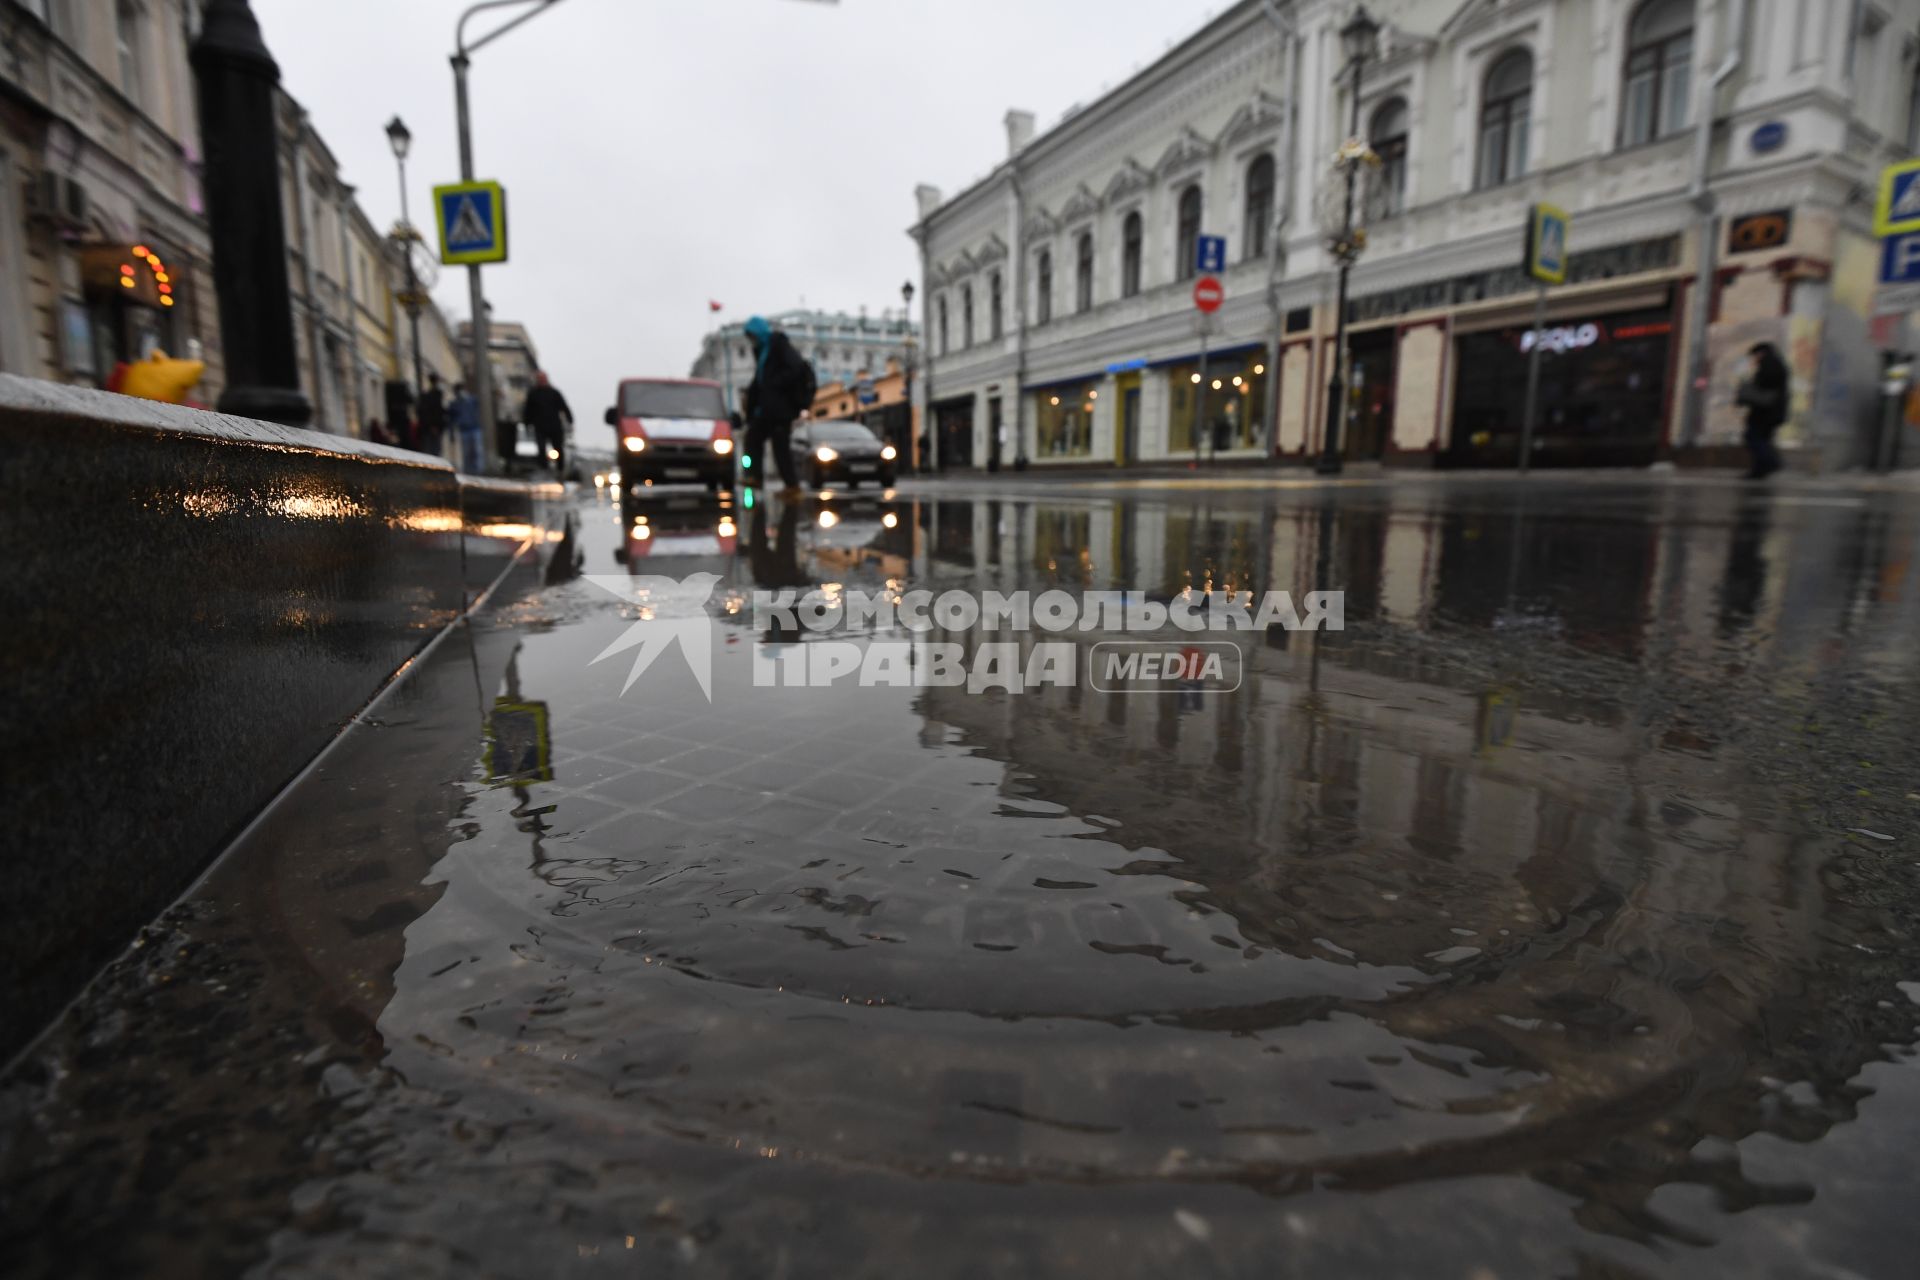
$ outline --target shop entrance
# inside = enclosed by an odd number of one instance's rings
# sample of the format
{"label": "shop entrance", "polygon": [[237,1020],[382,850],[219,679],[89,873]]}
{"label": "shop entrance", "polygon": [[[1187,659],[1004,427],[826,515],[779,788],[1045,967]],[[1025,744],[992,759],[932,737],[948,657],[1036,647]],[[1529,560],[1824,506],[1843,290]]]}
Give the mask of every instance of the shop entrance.
{"label": "shop entrance", "polygon": [[973,454],[973,398],[969,396],[961,399],[941,403],[935,407],[937,455],[937,464],[940,469],[969,468],[975,465]]}
{"label": "shop entrance", "polygon": [[1397,333],[1391,328],[1353,334],[1348,341],[1351,353],[1350,372],[1346,393],[1348,404],[1344,455],[1347,460],[1370,461],[1382,458],[1392,438]]}
{"label": "shop entrance", "polygon": [[1520,445],[1529,353],[1536,342],[1541,346],[1539,401],[1531,463],[1536,466],[1645,466],[1655,460],[1664,420],[1673,329],[1671,306],[1554,320],[1537,333],[1525,324],[1460,336],[1456,341],[1456,384],[1447,465],[1478,467],[1516,466]]}
{"label": "shop entrance", "polygon": [[1125,465],[1138,458],[1138,437],[1141,391],[1141,375],[1136,372],[1122,375],[1116,379],[1117,411],[1114,432],[1116,465]]}

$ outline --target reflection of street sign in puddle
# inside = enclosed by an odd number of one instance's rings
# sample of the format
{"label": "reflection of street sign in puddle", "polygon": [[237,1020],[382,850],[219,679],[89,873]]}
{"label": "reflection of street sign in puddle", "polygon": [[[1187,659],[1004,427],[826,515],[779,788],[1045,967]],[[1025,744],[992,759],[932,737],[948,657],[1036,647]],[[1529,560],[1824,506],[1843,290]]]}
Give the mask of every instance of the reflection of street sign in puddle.
{"label": "reflection of street sign in puddle", "polygon": [[1480,697],[1476,729],[1476,754],[1484,754],[1494,749],[1505,747],[1511,743],[1517,707],[1516,701],[1510,690],[1497,689],[1484,692]]}
{"label": "reflection of street sign in puddle", "polygon": [[487,728],[487,759],[489,779],[497,783],[521,783],[553,780],[548,705],[544,702],[516,702],[501,698],[496,700]]}

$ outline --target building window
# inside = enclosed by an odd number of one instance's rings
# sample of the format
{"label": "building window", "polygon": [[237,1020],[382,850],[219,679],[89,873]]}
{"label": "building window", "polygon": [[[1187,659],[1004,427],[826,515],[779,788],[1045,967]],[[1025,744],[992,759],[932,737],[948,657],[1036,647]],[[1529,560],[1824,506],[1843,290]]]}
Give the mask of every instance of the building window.
{"label": "building window", "polygon": [[974,329],[974,301],[971,283],[962,287],[962,343],[963,348],[972,346]]}
{"label": "building window", "polygon": [[937,318],[939,350],[943,356],[950,352],[949,312],[947,298],[943,295],[937,300]]}
{"label": "building window", "polygon": [[1910,82],[1906,127],[1907,151],[1911,153],[1920,152],[1920,70],[1916,70]]}
{"label": "building window", "polygon": [[1004,328],[1002,276],[999,272],[993,272],[990,277],[989,285],[990,295],[989,301],[990,339],[997,340],[1003,336]]}
{"label": "building window", "polygon": [[1131,297],[1140,293],[1143,232],[1142,215],[1137,211],[1128,213],[1123,221],[1121,265],[1121,297]]}
{"label": "building window", "polygon": [[1076,311],[1085,312],[1091,308],[1093,299],[1093,283],[1094,257],[1093,238],[1091,232],[1084,232],[1078,237],[1076,251]]}
{"label": "building window", "polygon": [[1628,27],[1628,52],[1625,67],[1621,141],[1624,146],[1639,145],[1686,128],[1688,118],[1693,34],[1693,0],[1645,0],[1635,12]]}
{"label": "building window", "polygon": [[1176,258],[1175,279],[1182,281],[1192,279],[1197,273],[1197,244],[1200,233],[1202,198],[1200,185],[1196,183],[1185,188],[1179,198],[1177,210]]}
{"label": "building window", "polygon": [[1046,325],[1051,318],[1053,286],[1052,271],[1052,262],[1050,250],[1041,250],[1037,256],[1036,269],[1036,325]]}
{"label": "building window", "polygon": [[116,12],[116,45],[121,87],[126,96],[139,105],[144,106],[141,54],[141,33],[142,11],[136,0],[120,0]]}
{"label": "building window", "polygon": [[1045,458],[1063,458],[1090,455],[1092,446],[1092,423],[1099,383],[1090,383],[1053,387],[1034,393],[1035,442],[1038,455]]}
{"label": "building window", "polygon": [[1266,256],[1273,214],[1275,185],[1275,164],[1271,154],[1261,154],[1248,165],[1246,174],[1245,219],[1243,238],[1245,259],[1254,260]]}
{"label": "building window", "polygon": [[1196,426],[1199,453],[1258,448],[1264,416],[1267,378],[1264,352],[1257,350],[1236,356],[1216,356],[1209,360],[1204,375],[1194,361],[1169,368],[1169,419],[1168,446],[1170,454],[1191,453],[1196,449]]}
{"label": "building window", "polygon": [[1488,188],[1519,179],[1526,171],[1530,106],[1533,84],[1533,61],[1528,51],[1516,48],[1497,59],[1486,77],[1480,119],[1479,159],[1475,188]]}
{"label": "building window", "polygon": [[1381,215],[1388,217],[1396,216],[1404,210],[1408,151],[1408,109],[1404,98],[1394,98],[1378,107],[1372,115],[1369,130],[1369,145],[1379,158],[1378,180],[1381,193]]}

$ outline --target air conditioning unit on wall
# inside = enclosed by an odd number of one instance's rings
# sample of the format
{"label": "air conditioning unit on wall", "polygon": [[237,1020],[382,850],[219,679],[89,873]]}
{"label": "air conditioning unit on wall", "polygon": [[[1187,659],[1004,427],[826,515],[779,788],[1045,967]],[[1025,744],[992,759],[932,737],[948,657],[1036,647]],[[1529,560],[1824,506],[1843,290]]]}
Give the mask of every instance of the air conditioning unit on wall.
{"label": "air conditioning unit on wall", "polygon": [[51,171],[42,171],[30,189],[30,216],[64,229],[77,229],[86,226],[89,205],[87,190],[80,182]]}

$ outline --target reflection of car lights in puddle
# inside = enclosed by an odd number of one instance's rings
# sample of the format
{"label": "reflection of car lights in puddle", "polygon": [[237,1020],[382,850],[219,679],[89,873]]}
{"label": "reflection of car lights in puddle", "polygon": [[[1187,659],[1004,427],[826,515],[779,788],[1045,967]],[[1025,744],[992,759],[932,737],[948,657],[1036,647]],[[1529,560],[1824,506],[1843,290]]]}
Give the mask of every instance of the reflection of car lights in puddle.
{"label": "reflection of car lights in puddle", "polygon": [[560,456],[559,451],[555,448],[549,447],[546,451],[547,458],[551,461],[557,461]]}
{"label": "reflection of car lights in puddle", "polygon": [[888,512],[883,515],[882,520],[883,527],[890,529],[896,528],[899,522],[898,515],[892,512]]}
{"label": "reflection of car lights in puddle", "polygon": [[839,517],[834,511],[822,511],[818,517],[819,528],[830,529],[839,524]]}
{"label": "reflection of car lights in puddle", "polygon": [[717,533],[720,537],[727,538],[734,537],[737,531],[736,526],[731,519],[722,519],[717,526]]}
{"label": "reflection of car lights in puddle", "polygon": [[651,528],[644,524],[635,524],[630,531],[630,536],[637,540],[648,540],[651,536]]}

